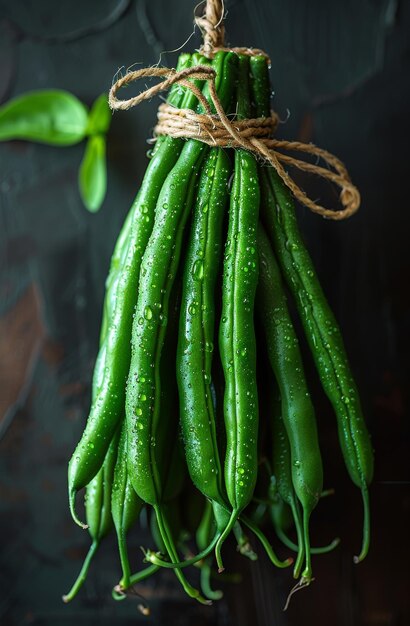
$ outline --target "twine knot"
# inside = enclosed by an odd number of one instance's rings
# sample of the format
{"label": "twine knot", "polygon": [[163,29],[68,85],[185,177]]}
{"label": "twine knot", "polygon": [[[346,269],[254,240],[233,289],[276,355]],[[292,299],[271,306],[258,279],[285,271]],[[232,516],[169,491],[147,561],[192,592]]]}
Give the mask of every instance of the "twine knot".
{"label": "twine knot", "polygon": [[[277,140],[271,136],[278,124],[278,115],[272,111],[270,117],[242,120],[230,120],[224,111],[216,92],[215,81],[216,72],[212,67],[199,65],[179,71],[165,68],[146,68],[128,73],[114,83],[109,92],[109,104],[112,110],[126,110],[153,96],[177,83],[190,89],[195,95],[203,108],[203,114],[186,109],[178,109],[168,104],[161,104],[158,111],[158,122],[154,130],[154,135],[167,135],[178,138],[192,138],[216,147],[242,148],[251,152],[271,165],[297,200],[313,212],[334,220],[343,220],[356,212],[360,204],[360,193],[351,181],[346,168],[340,160],[330,153],[312,144],[306,144],[301,142]],[[314,201],[297,185],[284,168],[283,164],[317,175],[337,185],[341,190],[339,198],[344,209],[337,211],[327,209]],[[115,96],[120,88],[143,77],[162,77],[163,81],[127,100],[120,100]],[[328,167],[323,167],[283,153],[279,150],[308,154],[321,159]],[[208,81],[210,98],[216,113],[212,113],[210,105],[200,90],[187,78]]]}

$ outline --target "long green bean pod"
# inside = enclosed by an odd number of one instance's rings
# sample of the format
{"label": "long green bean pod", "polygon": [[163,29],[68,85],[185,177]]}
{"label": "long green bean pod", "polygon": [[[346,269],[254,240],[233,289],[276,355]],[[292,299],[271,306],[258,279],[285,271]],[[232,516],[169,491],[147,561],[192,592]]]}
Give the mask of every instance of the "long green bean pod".
{"label": "long green bean pod", "polygon": [[[308,580],[312,579],[309,532],[308,528],[310,515],[319,500],[323,485],[323,471],[314,410],[307,387],[298,341],[288,309],[279,269],[266,234],[260,225],[258,233],[258,246],[260,262],[260,273],[258,289],[258,310],[263,324],[270,363],[280,390],[282,411],[274,417],[274,434],[276,438],[277,454],[282,457],[283,463],[277,467],[281,481],[281,489],[291,504],[292,483],[303,510],[303,539],[305,554],[305,568],[301,578]],[[291,477],[289,474],[285,447],[289,441],[291,464]],[[300,563],[298,559],[295,574],[299,574]],[[299,518],[295,507],[295,518]]]}
{"label": "long green bean pod", "polygon": [[[225,150],[216,148],[211,150],[204,166],[199,185],[184,270],[177,361],[177,370],[181,412],[181,423],[187,463],[192,481],[203,494],[212,501],[219,535],[225,527],[229,518],[227,499],[218,447],[211,383],[212,360],[214,347],[215,286],[222,255],[222,226],[225,207],[228,201],[228,183],[232,169],[230,160]],[[215,544],[214,539],[208,547],[211,552]],[[198,558],[203,558],[202,551]]]}
{"label": "long green bean pod", "polygon": [[[235,524],[242,510],[251,500],[256,482],[257,466],[258,402],[256,383],[256,355],[253,313],[258,270],[257,247],[256,239],[259,208],[259,187],[256,161],[253,155],[243,150],[236,150],[235,155],[235,168],[229,213],[228,233],[225,249],[223,273],[222,313],[219,334],[219,346],[225,380],[224,413],[227,443],[224,472],[228,499],[232,509],[231,516],[216,546],[216,556],[219,570],[223,570],[220,548]],[[249,71],[249,58],[239,54],[239,69],[237,113],[238,120],[250,118]]]}
{"label": "long green bean pod", "polygon": [[214,409],[210,385],[214,342],[215,285],[222,254],[222,225],[225,207],[228,200],[228,183],[231,172],[231,162],[224,149],[217,148],[211,150],[203,167],[195,207],[184,271],[177,359],[177,370],[182,430],[188,469],[193,483],[208,498],[223,506],[227,505],[216,434]]}

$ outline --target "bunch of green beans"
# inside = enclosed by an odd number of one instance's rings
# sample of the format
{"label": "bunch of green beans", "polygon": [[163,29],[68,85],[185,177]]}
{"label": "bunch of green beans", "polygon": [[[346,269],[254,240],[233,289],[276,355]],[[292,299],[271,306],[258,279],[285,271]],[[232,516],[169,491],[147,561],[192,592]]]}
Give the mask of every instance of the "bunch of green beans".
{"label": "bunch of green beans", "polygon": [[[244,529],[250,529],[276,567],[291,566],[300,586],[313,581],[312,555],[328,552],[338,546],[339,538],[322,547],[310,547],[310,516],[324,493],[324,477],[315,412],[306,381],[297,333],[288,309],[286,289],[293,298],[324,389],[334,408],[341,448],[350,478],[361,489],[364,505],[363,545],[355,561],[361,561],[368,553],[370,534],[368,487],[372,477],[373,454],[342,338],[298,229],[291,195],[275,171],[245,150],[210,147],[199,141],[159,137],[138,194],[117,241],[107,282],[99,350],[94,373],[91,411],[85,429],[69,465],[69,504],[74,521],[90,530],[92,544],[76,582],[63,600],[71,601],[84,581],[93,555],[108,531],[116,529],[121,577],[113,592],[114,599],[123,599],[132,587],[164,568],[172,569],[187,595],[206,605],[223,595],[212,587],[213,569],[223,572],[222,547],[232,532],[242,555],[257,559]],[[270,116],[270,87],[266,57],[220,50],[211,61],[197,53],[180,55],[177,70],[212,63],[218,97],[226,113],[239,120]],[[127,535],[142,514],[151,518],[152,545],[144,547],[144,562],[133,575],[131,562],[137,560],[127,547]],[[192,90],[174,84],[167,100],[174,106],[204,112]],[[86,488],[85,524],[76,509],[76,493]],[[273,533],[275,549],[262,528],[268,519]],[[264,461],[259,450],[261,426],[269,441],[264,443]],[[210,102],[208,84],[195,80],[195,84]],[[193,581],[187,579],[184,569],[192,566]],[[264,363],[263,376],[257,375],[257,363]],[[286,558],[276,556],[276,544]]]}

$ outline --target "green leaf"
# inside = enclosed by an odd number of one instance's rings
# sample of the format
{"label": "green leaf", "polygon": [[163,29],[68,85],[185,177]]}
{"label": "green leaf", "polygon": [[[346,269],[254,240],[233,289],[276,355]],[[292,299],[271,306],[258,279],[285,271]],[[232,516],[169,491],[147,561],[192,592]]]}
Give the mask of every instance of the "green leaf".
{"label": "green leaf", "polygon": [[88,121],[87,108],[71,93],[61,90],[40,90],[29,92],[11,100],[0,108],[0,141],[6,141],[14,139],[20,139],[61,146],[73,145],[81,141],[85,137]]}
{"label": "green leaf", "polygon": [[87,132],[91,135],[98,134],[106,134],[111,123],[112,114],[108,104],[108,95],[104,93],[97,98],[93,104],[89,115]]}
{"label": "green leaf", "polygon": [[106,145],[105,138],[100,135],[93,135],[88,139],[83,159],[80,166],[79,175],[79,187],[81,196],[85,206],[91,212],[97,212],[101,206],[106,193],[107,182],[106,159]]}

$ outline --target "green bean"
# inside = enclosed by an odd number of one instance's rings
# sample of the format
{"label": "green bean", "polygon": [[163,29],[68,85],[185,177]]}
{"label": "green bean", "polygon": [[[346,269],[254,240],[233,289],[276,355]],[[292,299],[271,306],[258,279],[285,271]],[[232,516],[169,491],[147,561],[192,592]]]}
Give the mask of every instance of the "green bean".
{"label": "green bean", "polygon": [[[256,384],[256,365],[255,336],[253,322],[253,309],[258,270],[257,266],[256,237],[259,206],[259,191],[256,161],[252,154],[238,149],[235,153],[235,169],[229,214],[228,234],[225,250],[223,274],[222,313],[219,335],[219,346],[225,380],[224,413],[227,444],[224,473],[228,499],[232,509],[231,516],[216,546],[215,550],[219,571],[223,570],[221,547],[245,506],[251,501],[256,480],[257,464],[258,402]],[[243,55],[239,55],[238,108],[238,119],[249,118],[250,107],[248,74],[250,61]]]}
{"label": "green bean", "polygon": [[191,478],[196,487],[208,498],[212,500],[219,534],[227,523],[227,500],[218,448],[211,384],[211,375],[214,340],[214,314],[215,285],[222,254],[222,225],[224,209],[228,199],[228,182],[231,171],[230,160],[223,149],[213,149],[208,156],[201,176],[184,270],[177,362],[178,384],[181,408],[181,423],[187,463]]}
{"label": "green bean", "polygon": [[231,171],[230,159],[224,150],[216,148],[211,151],[204,165],[199,185],[184,270],[177,361],[177,369],[182,431],[188,469],[194,485],[207,497],[223,507],[227,505],[217,441],[215,419],[211,389],[211,373],[214,342],[214,330],[215,284],[222,254],[222,224],[225,206],[228,199],[228,182]]}
{"label": "green bean", "polygon": [[[281,489],[291,504],[292,483],[303,510],[303,538],[305,554],[305,568],[302,574],[303,579],[310,580],[312,576],[310,555],[309,518],[319,499],[323,486],[323,472],[314,410],[307,387],[298,341],[289,313],[279,270],[266,234],[260,225],[258,233],[258,242],[260,265],[260,273],[258,289],[258,307],[265,333],[269,360],[280,390],[282,409],[282,418],[290,448],[291,464],[291,477],[286,465],[278,467],[280,477],[283,482]],[[277,414],[275,421],[278,451],[286,463],[286,454],[282,449],[287,443],[284,429],[280,424],[280,416]]]}
{"label": "green bean", "polygon": [[266,178],[266,184],[269,194],[264,217],[287,283],[294,297],[312,354],[324,389],[333,406],[337,418],[339,439],[346,466],[352,480],[362,491],[364,510],[363,542],[360,554],[355,559],[355,563],[364,559],[368,551],[370,538],[370,521],[368,491],[368,485],[371,481],[373,472],[373,454],[370,440],[363,417],[358,391],[351,372],[339,327],[321,289],[312,261],[302,241],[297,225],[291,196],[274,171],[269,169]]}

